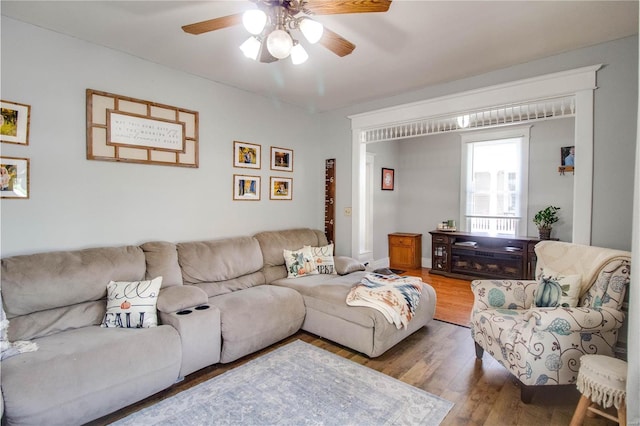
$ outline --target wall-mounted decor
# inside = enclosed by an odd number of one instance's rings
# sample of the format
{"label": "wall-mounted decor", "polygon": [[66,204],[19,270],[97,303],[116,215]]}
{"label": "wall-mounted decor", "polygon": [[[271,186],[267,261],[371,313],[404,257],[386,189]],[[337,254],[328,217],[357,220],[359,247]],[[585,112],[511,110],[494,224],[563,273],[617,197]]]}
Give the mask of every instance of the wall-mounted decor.
{"label": "wall-mounted decor", "polygon": [[293,180],[292,178],[278,177],[270,177],[270,199],[275,200],[292,200],[292,188]]}
{"label": "wall-mounted decor", "polygon": [[261,145],[238,141],[234,141],[234,167],[257,169],[261,169]]}
{"label": "wall-mounted decor", "polygon": [[94,90],[87,88],[86,95],[87,119],[87,159],[94,160],[126,162],[187,167],[198,167],[199,148],[198,143],[199,112],[176,107]]}
{"label": "wall-mounted decor", "polygon": [[271,146],[271,169],[273,170],[291,172],[293,171],[293,150]]}
{"label": "wall-mounted decor", "polygon": [[4,198],[25,199],[29,199],[29,186],[30,182],[29,175],[29,159],[25,158],[3,157],[0,157],[0,197]]}
{"label": "wall-mounted decor", "polygon": [[1,107],[0,138],[0,142],[28,145],[29,130],[30,122],[30,106],[28,105],[2,100],[0,103]]}
{"label": "wall-mounted decor", "polygon": [[569,146],[565,147],[561,147],[561,165],[559,168],[559,173],[563,176],[565,172],[574,172],[575,162],[575,146]]}
{"label": "wall-mounted decor", "polygon": [[394,169],[386,168],[382,168],[382,178],[381,189],[384,190],[394,190]]}
{"label": "wall-mounted decor", "polygon": [[260,176],[238,175],[234,174],[233,179],[233,200],[254,201],[259,201],[260,199],[261,190],[260,186],[261,180]]}

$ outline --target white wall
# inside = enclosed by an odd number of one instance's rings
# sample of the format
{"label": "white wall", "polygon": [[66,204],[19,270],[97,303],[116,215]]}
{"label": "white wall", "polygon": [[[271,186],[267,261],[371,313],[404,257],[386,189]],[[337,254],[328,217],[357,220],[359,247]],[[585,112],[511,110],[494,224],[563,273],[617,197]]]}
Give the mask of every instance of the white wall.
{"label": "white wall", "polygon": [[[350,115],[461,92],[536,76],[602,63],[604,67],[597,73],[598,88],[595,92],[594,119],[594,171],[592,245],[631,250],[631,237],[630,233],[632,218],[634,156],[636,143],[636,115],[638,104],[638,37],[634,36],[587,48],[572,51],[524,64],[469,78],[433,86],[392,97],[361,104],[323,114],[317,121],[323,125],[318,130],[318,137],[332,143],[321,148],[323,152],[334,153],[343,174],[351,173],[351,132],[347,117]],[[346,250],[350,245],[351,221],[348,217],[342,219],[336,245]],[[351,204],[351,188],[346,185],[337,189],[337,211]]]}
{"label": "white wall", "polygon": [[572,238],[574,176],[572,173],[558,174],[558,168],[561,164],[561,152],[560,148],[574,145],[574,119],[560,119],[535,123],[531,128],[529,151],[529,174],[528,211],[527,236],[538,236],[538,231],[532,220],[536,213],[550,205],[560,207],[558,214],[560,221],[553,225],[552,237],[565,241],[570,242]]}
{"label": "white wall", "polygon": [[[411,232],[407,229],[403,230],[403,224],[399,221],[400,211],[398,206],[403,204],[401,196],[406,189],[405,180],[401,178],[399,159],[399,148],[396,144],[382,143],[367,144],[367,153],[375,153],[373,184],[373,260],[383,260],[382,264],[376,267],[389,266],[384,260],[388,260],[388,234],[394,232]],[[381,190],[382,168],[389,168],[394,169],[394,190]]]}
{"label": "white wall", "polygon": [[[267,99],[167,68],[121,53],[16,21],[2,16],[2,99],[32,105],[29,147],[2,143],[2,155],[29,158],[31,162],[30,200],[1,199],[1,256],[50,250],[139,243],[151,240],[180,241],[252,234],[256,231],[294,227],[323,227],[323,191],[324,159],[317,156],[315,144],[308,142],[314,119],[300,109],[273,103]],[[86,159],[85,92],[89,88],[200,111],[200,168],[194,169],[177,167],[90,161]],[[262,200],[258,202],[232,201],[232,177],[235,172],[262,176]],[[232,148],[234,139],[262,145],[262,170],[232,168]],[[269,150],[271,145],[294,149],[294,173],[269,171]],[[267,189],[271,175],[293,176],[293,201],[270,201]]]}

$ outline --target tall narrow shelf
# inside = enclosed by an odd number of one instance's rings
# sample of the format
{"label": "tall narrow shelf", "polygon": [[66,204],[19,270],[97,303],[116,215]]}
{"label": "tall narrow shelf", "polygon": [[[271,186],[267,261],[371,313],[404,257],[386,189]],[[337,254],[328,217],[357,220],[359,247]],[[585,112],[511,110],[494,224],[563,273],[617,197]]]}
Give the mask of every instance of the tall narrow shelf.
{"label": "tall narrow shelf", "polygon": [[530,237],[496,236],[480,233],[451,232],[435,230],[430,232],[432,239],[432,266],[431,273],[460,278],[493,278],[516,279],[534,279],[536,261],[534,247],[541,240]]}

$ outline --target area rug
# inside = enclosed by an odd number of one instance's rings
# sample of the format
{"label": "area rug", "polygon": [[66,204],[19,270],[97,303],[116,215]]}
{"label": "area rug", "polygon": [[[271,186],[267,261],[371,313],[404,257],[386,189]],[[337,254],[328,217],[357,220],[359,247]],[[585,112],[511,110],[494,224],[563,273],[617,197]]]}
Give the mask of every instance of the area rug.
{"label": "area rug", "polygon": [[207,381],[113,423],[117,425],[323,425],[439,425],[451,408],[453,403],[354,362],[298,340]]}

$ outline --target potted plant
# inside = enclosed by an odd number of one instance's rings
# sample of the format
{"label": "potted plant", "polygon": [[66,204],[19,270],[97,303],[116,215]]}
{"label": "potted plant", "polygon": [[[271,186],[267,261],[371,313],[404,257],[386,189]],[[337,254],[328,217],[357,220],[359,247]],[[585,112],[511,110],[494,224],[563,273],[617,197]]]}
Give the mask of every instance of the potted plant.
{"label": "potted plant", "polygon": [[533,221],[536,225],[539,231],[539,238],[543,240],[549,240],[553,224],[559,221],[558,213],[557,213],[560,208],[561,207],[549,206],[544,209],[537,212],[534,217]]}

